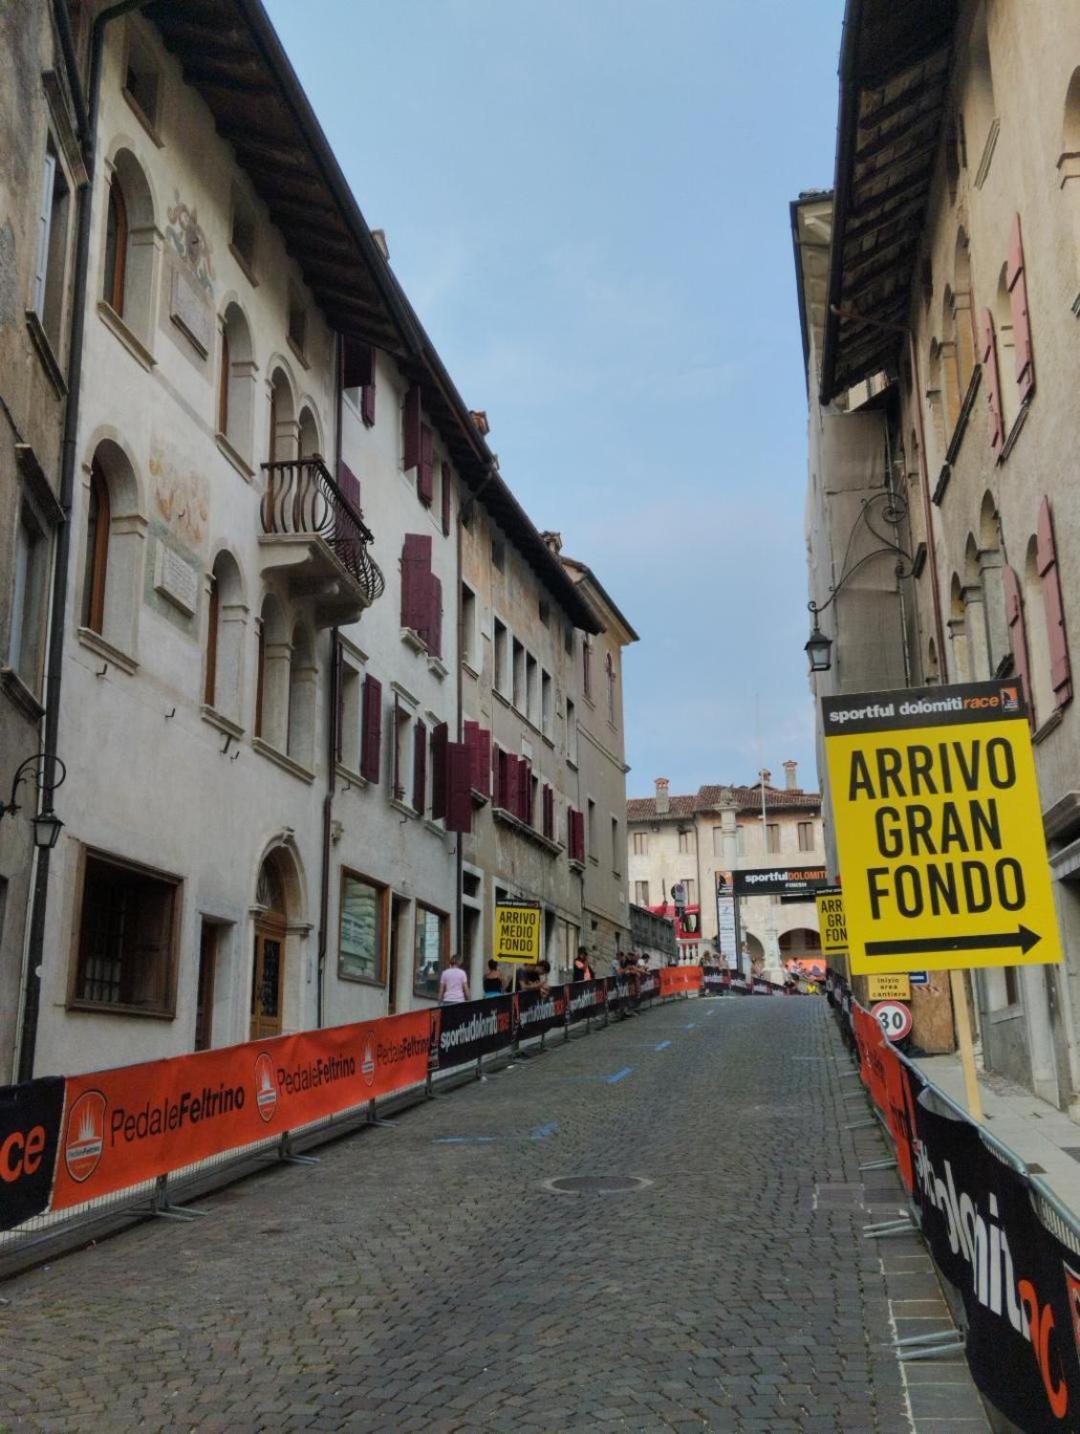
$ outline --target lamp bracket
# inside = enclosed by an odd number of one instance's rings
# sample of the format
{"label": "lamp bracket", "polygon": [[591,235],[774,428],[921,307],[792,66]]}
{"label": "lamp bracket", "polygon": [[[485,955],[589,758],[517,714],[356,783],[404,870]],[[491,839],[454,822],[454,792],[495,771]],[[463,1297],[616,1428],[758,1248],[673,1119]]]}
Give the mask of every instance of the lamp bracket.
{"label": "lamp bracket", "polygon": [[[899,580],[913,576],[915,559],[898,542],[891,539],[875,526],[875,520],[886,523],[895,530],[907,518],[908,504],[902,495],[889,489],[882,490],[862,500],[859,513],[848,537],[839,579],[830,588],[830,595],[824,603],[818,604],[811,600],[806,606],[815,618],[830,607],[845,585],[862,567],[875,558],[891,553],[897,556],[896,575]],[[857,533],[862,525],[881,544],[852,563],[851,552]]]}

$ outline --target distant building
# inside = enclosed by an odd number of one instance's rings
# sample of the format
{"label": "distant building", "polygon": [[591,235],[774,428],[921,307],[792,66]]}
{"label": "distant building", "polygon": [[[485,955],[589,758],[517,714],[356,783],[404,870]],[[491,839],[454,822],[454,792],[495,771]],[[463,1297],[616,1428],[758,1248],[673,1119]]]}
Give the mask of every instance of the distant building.
{"label": "distant building", "polygon": [[[762,782],[752,786],[704,786],[694,795],[670,795],[667,780],[657,778],[654,796],[627,800],[630,901],[659,915],[676,916],[672,887],[681,882],[685,890],[685,907],[675,926],[681,960],[695,961],[716,948],[718,934],[717,877],[741,870],[780,866],[825,866],[820,793],[798,788],[796,763],[786,762],[784,788],[774,787],[766,770]],[[782,903],[779,897],[750,897],[740,899],[740,919],[743,945],[757,969],[779,971],[786,961],[820,954],[815,902]]]}
{"label": "distant building", "polygon": [[646,908],[630,903],[631,939],[632,949],[637,952],[653,967],[675,964],[680,958],[673,917],[659,915]]}

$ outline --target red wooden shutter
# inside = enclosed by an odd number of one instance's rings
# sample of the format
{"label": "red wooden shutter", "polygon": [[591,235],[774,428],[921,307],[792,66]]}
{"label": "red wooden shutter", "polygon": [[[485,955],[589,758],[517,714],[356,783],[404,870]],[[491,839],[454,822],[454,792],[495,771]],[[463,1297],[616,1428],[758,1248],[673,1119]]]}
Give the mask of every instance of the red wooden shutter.
{"label": "red wooden shutter", "polygon": [[519,760],[518,775],[518,803],[517,814],[520,820],[532,825],[532,782],[531,765],[527,759],[523,758]]}
{"label": "red wooden shutter", "polygon": [[343,682],[344,668],[342,644],[339,637],[334,646],[334,674],[335,694],[334,743],[335,760],[341,763],[343,750],[344,706],[344,686]]}
{"label": "red wooden shutter", "polygon": [[1006,565],[1002,570],[1007,622],[1014,669],[1028,707],[1030,724],[1035,727],[1034,701],[1030,683],[1030,671],[1020,582],[1014,570]]}
{"label": "red wooden shutter", "polygon": [[361,493],[360,482],[357,476],[343,462],[339,464],[338,479],[338,486],[346,500],[356,511],[357,516],[361,516]]}
{"label": "red wooden shutter", "polygon": [[993,316],[989,309],[984,309],[981,322],[979,355],[987,387],[990,448],[999,455],[1004,441],[999,372]]}
{"label": "red wooden shutter", "polygon": [[426,802],[427,738],[427,729],[423,720],[417,720],[414,730],[413,798],[413,806],[419,814],[423,815]]}
{"label": "red wooden shutter", "polygon": [[542,834],[549,839],[554,839],[554,793],[552,787],[545,782],[542,793]]}
{"label": "red wooden shutter", "polygon": [[568,808],[568,847],[569,859],[573,861],[584,861],[584,836],[583,813],[572,808]]}
{"label": "red wooden shutter", "polygon": [[1044,497],[1040,506],[1037,530],[1037,562],[1041,583],[1048,637],[1052,684],[1058,709],[1064,706],[1072,699],[1071,666],[1065,626],[1059,567],[1057,563],[1052,513],[1048,497]]}
{"label": "red wooden shutter", "polygon": [[417,466],[420,460],[421,448],[421,415],[420,388],[414,384],[406,394],[403,416],[403,466],[406,471]]}
{"label": "red wooden shutter", "polygon": [[1015,362],[1015,375],[1020,401],[1024,402],[1030,398],[1035,386],[1035,376],[1020,218],[1018,212],[1013,218],[1006,274],[1006,281],[1010,296]]}
{"label": "red wooden shutter", "polygon": [[490,799],[492,788],[492,743],[490,730],[479,728],[477,733],[475,746],[474,785],[479,792]]}
{"label": "red wooden shutter", "polygon": [[450,465],[444,462],[441,466],[441,510],[442,530],[444,535],[449,535],[451,519],[451,489],[452,483]]}
{"label": "red wooden shutter", "polygon": [[433,486],[434,478],[433,431],[426,425],[421,425],[420,450],[417,477],[417,493],[422,503],[429,508],[433,501],[434,491]]}
{"label": "red wooden shutter", "polygon": [[447,798],[446,826],[448,831],[467,833],[472,829],[471,771],[470,756],[467,744],[454,742],[446,745],[446,776]]}
{"label": "red wooden shutter", "polygon": [[382,682],[368,674],[364,680],[362,730],[361,775],[370,782],[378,783],[380,775],[382,704]]}
{"label": "red wooden shutter", "polygon": [[493,802],[496,807],[503,807],[503,786],[504,766],[503,761],[504,753],[497,745],[493,745],[493,774],[494,778],[493,789]]}
{"label": "red wooden shutter", "polygon": [[399,800],[403,799],[405,794],[402,778],[400,744],[400,716],[401,708],[400,699],[395,693],[393,712],[393,723],[391,731],[392,753],[392,778],[393,796]]}
{"label": "red wooden shutter", "polygon": [[372,373],[372,381],[361,388],[361,415],[363,423],[368,427],[374,427],[376,415],[376,385],[374,379],[374,367]]}
{"label": "red wooden shutter", "polygon": [[431,741],[432,775],[432,819],[437,820],[446,816],[447,809],[447,769],[448,727],[446,723],[440,723],[432,730]]}
{"label": "red wooden shutter", "polygon": [[430,570],[432,546],[431,535],[405,534],[401,562],[401,626],[423,635],[426,624],[428,604],[427,580]]}

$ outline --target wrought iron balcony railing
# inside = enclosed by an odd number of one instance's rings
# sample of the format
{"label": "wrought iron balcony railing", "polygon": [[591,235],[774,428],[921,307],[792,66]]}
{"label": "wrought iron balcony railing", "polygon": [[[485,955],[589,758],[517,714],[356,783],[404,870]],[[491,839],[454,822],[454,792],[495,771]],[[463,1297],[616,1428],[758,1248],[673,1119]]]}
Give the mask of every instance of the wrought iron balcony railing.
{"label": "wrought iron balcony railing", "polygon": [[373,602],[384,592],[384,575],[366,548],[374,540],[359,511],[346,497],[332,477],[321,457],[317,456],[265,463],[266,485],[260,509],[263,533],[277,536],[309,536],[321,538],[341,566],[362,589],[368,603]]}

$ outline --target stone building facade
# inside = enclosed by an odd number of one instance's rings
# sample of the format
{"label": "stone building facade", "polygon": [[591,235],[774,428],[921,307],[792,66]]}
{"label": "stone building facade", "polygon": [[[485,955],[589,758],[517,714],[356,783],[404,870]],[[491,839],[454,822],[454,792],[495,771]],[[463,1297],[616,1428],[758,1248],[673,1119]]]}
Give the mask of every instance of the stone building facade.
{"label": "stone building facade", "polygon": [[[486,422],[466,407],[340,174],[264,12],[244,0],[210,0],[196,9],[81,6],[70,52],[83,94],[71,105],[82,150],[56,117],[52,88],[27,104],[22,148],[75,188],[81,154],[90,180],[81,219],[63,232],[84,255],[86,285],[62,290],[84,325],[68,367],[82,379],[71,435],[70,549],[53,618],[62,684],[55,743],[69,774],[55,801],[66,826],[50,859],[37,943],[23,938],[30,866],[26,820],[0,819],[0,877],[7,878],[0,1060],[27,1073],[76,1072],[405,1010],[436,999],[440,968],[460,949],[477,981],[490,934],[490,905],[501,890],[542,900],[551,964],[567,968],[586,920],[586,855],[573,703],[581,635],[598,640],[618,615],[593,601],[519,507],[485,441]],[[10,651],[14,609],[30,632],[25,526],[54,523],[63,383],[45,362],[53,321],[50,279],[45,314],[0,334],[19,376],[4,393],[16,442],[0,498],[15,579],[2,593]],[[4,722],[24,723],[1,750],[0,782],[37,743],[42,660],[0,672]],[[57,65],[45,15],[26,45],[39,68]],[[21,983],[36,997],[21,1040],[6,1012]],[[33,220],[13,210],[19,285],[34,280],[23,256]],[[27,180],[19,166],[4,204],[24,203]],[[610,893],[594,909],[618,911]]]}
{"label": "stone building facade", "polygon": [[[811,419],[810,541],[812,598],[823,603],[842,578],[842,555],[862,498],[877,501],[878,528],[894,546],[861,570],[865,588],[842,591],[821,626],[834,639],[833,671],[818,679],[820,692],[1005,677],[1022,683],[1029,697],[1045,829],[1067,955],[1064,965],[974,973],[969,983],[984,1063],[1066,1109],[1075,1107],[1080,1078],[1076,1023],[1080,1010],[1080,909],[1075,876],[1080,867],[1079,734],[1070,650],[1080,619],[1076,596],[1080,506],[1072,471],[1080,422],[1073,394],[1080,284],[1080,11],[1066,0],[1029,7],[993,0],[895,7],[873,0],[849,10],[842,59],[835,195],[807,197],[793,208]],[[815,253],[813,224],[825,226]]]}
{"label": "stone building facade", "polygon": [[[675,920],[681,960],[693,962],[718,949],[717,879],[721,876],[730,883],[731,872],[776,866],[813,868],[825,865],[820,793],[798,788],[796,763],[786,762],[784,787],[773,786],[768,770],[756,786],[702,786],[695,795],[671,795],[666,779],[657,779],[653,797],[631,799],[626,803],[630,901],[663,916],[676,916],[672,888],[682,882],[685,896],[684,914]],[[781,902],[778,897],[750,896],[738,898],[742,944],[756,970],[780,973],[786,962],[819,955],[815,902]]]}

